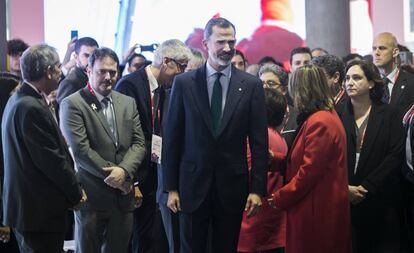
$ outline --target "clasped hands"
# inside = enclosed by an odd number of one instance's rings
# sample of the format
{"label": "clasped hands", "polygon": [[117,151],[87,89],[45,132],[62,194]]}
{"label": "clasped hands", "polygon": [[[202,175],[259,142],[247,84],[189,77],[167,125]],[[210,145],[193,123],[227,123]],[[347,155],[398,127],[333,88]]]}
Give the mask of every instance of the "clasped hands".
{"label": "clasped hands", "polygon": [[362,185],[356,186],[348,185],[349,195],[349,199],[352,204],[357,204],[361,202],[365,199],[368,192]]}
{"label": "clasped hands", "polygon": [[111,187],[116,188],[122,191],[122,193],[126,195],[127,194],[131,192],[133,188],[133,186],[132,182],[126,181],[126,175],[125,170],[120,167],[114,166],[110,167],[104,167],[103,170],[107,172],[109,172],[109,174],[104,180],[105,183]]}

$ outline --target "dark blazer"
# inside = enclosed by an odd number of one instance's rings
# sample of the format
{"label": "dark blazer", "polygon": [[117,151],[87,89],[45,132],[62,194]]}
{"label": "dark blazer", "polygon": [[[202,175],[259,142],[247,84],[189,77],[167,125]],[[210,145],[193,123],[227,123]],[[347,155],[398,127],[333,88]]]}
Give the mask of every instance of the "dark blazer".
{"label": "dark blazer", "polygon": [[406,112],[414,102],[414,75],[404,70],[400,69],[399,75],[394,86],[393,87],[391,96],[390,100],[390,104],[395,106],[399,108],[402,112]]}
{"label": "dark blazer", "polygon": [[85,72],[81,69],[77,67],[76,67],[71,71],[70,71],[68,75],[63,79],[59,85],[57,95],[57,101],[59,105],[63,100],[65,98],[86,86],[88,79],[88,78]]}
{"label": "dark blazer", "polygon": [[178,190],[180,195],[181,209],[185,212],[191,212],[198,208],[211,188],[215,187],[222,204],[229,212],[240,212],[244,208],[249,190],[249,181],[246,151],[246,145],[249,140],[252,157],[252,171],[250,192],[266,196],[266,190],[268,142],[266,112],[264,101],[264,93],[261,81],[253,76],[232,67],[231,78],[220,128],[217,139],[213,135],[206,76],[206,65],[199,69],[176,76],[173,85],[167,118],[167,122],[164,126],[163,151],[163,163],[165,187],[167,191]]}
{"label": "dark blazer", "polygon": [[85,190],[88,196],[88,201],[85,206],[92,210],[109,210],[118,206],[121,210],[128,211],[134,210],[133,203],[133,192],[126,195],[122,194],[120,190],[108,186],[103,180],[110,174],[102,170],[103,167],[112,166],[118,166],[122,168],[127,172],[127,176],[132,179],[136,171],[145,155],[144,137],[140,125],[139,116],[135,106],[135,101],[128,97],[115,91],[111,93],[117,128],[118,138],[117,143],[103,114],[101,105],[97,98],[86,87],[63,100],[60,111],[61,125],[62,130],[69,144],[73,151],[78,168],[79,179]]}
{"label": "dark blazer", "polygon": [[369,117],[359,162],[356,174],[354,174],[356,147],[356,138],[355,121],[351,102],[348,100],[346,105],[340,113],[340,116],[345,128],[347,136],[348,168],[349,185],[361,185],[369,191],[369,195],[361,204],[372,202],[378,202],[389,203],[393,205],[401,202],[401,191],[400,186],[402,178],[401,173],[401,168],[403,160],[404,140],[404,130],[401,121],[401,115],[400,110],[392,106],[386,105],[378,105],[373,103]]}
{"label": "dark blazer", "polygon": [[137,71],[127,75],[118,81],[115,90],[130,97],[134,98],[140,116],[141,126],[144,134],[147,153],[144,160],[136,173],[136,179],[140,185],[140,189],[144,196],[155,193],[157,185],[157,168],[155,163],[151,162],[150,155],[151,157],[151,142],[153,130],[151,98],[150,89],[148,78],[144,66]]}
{"label": "dark blazer", "polygon": [[78,203],[81,197],[81,190],[76,180],[71,157],[63,137],[50,111],[38,93],[25,82],[21,87],[9,100],[5,108],[2,126],[2,132],[4,151],[4,162],[5,174],[3,192],[4,223],[12,227],[22,231],[64,232],[67,215],[67,209]]}

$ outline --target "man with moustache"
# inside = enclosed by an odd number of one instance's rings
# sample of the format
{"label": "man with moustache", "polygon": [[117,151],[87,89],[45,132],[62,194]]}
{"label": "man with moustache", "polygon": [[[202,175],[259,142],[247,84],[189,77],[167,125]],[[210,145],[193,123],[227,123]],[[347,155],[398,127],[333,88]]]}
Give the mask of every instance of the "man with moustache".
{"label": "man with moustache", "polygon": [[55,49],[47,45],[35,45],[26,50],[21,57],[21,67],[23,82],[20,88],[9,100],[6,106],[2,123],[2,138],[4,157],[3,210],[4,212],[3,223],[13,229],[21,252],[40,253],[51,253],[62,252],[64,236],[66,229],[66,214],[68,209],[86,200],[86,195],[81,189],[75,177],[74,164],[64,139],[54,118],[47,104],[45,97],[57,87],[61,74],[59,57]]}
{"label": "man with moustache", "polygon": [[115,52],[107,48],[97,48],[91,53],[87,70],[89,83],[85,87],[62,101],[60,111],[61,125],[64,135],[73,151],[78,170],[78,177],[90,200],[86,205],[75,212],[75,228],[76,252],[83,253],[113,252],[126,253],[132,230],[133,210],[137,207],[139,199],[134,200],[134,192],[138,193],[139,189],[132,187],[134,176],[145,155],[145,144],[138,113],[134,99],[112,90],[117,78],[119,61]]}
{"label": "man with moustache", "polygon": [[[209,54],[206,64],[196,70],[176,76],[172,89],[163,142],[163,165],[165,186],[168,193],[168,206],[174,212],[180,214],[180,228],[181,252],[205,252],[207,244],[207,233],[210,223],[212,229],[211,252],[236,252],[243,209],[249,217],[256,214],[262,204],[261,197],[266,194],[266,175],[268,156],[268,146],[263,85],[258,78],[237,69],[230,63],[235,51],[235,26],[225,18],[213,18],[206,24],[203,43]],[[247,158],[247,141],[251,152],[252,158],[251,177],[249,181]]]}
{"label": "man with moustache", "polygon": [[161,167],[158,161],[151,159],[151,149],[153,138],[161,135],[161,127],[163,123],[171,85],[174,77],[184,71],[192,54],[188,47],[180,41],[175,39],[164,41],[154,53],[154,59],[153,63],[142,68],[137,71],[126,76],[121,79],[116,86],[116,90],[131,97],[135,100],[137,108],[139,112],[146,143],[147,154],[136,175],[143,195],[143,203],[141,207],[134,212],[134,228],[132,241],[133,253],[149,253],[156,252],[156,250],[162,240],[163,231],[159,231],[154,227],[155,221],[159,217],[157,211],[156,200],[158,202],[163,220],[165,230],[169,244],[170,252],[174,252],[174,247],[173,232],[173,224],[175,217],[172,216],[170,210],[166,207],[167,195],[162,189]]}
{"label": "man with moustache", "polygon": [[77,40],[75,44],[75,51],[74,58],[76,62],[75,68],[71,70],[67,76],[62,80],[58,88],[57,97],[57,101],[60,105],[63,99],[81,89],[84,87],[88,79],[86,72],[86,70],[88,63],[88,59],[91,54],[95,49],[99,47],[95,39],[88,37],[84,37]]}

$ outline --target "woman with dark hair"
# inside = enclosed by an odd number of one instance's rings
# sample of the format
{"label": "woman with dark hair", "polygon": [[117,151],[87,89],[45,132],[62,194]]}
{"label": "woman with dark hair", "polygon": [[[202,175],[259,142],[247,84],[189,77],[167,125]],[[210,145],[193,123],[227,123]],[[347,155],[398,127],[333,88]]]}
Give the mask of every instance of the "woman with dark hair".
{"label": "woman with dark hair", "polygon": [[326,78],[322,69],[313,65],[307,65],[295,70],[289,82],[289,91],[293,98],[295,106],[299,112],[298,118],[299,122],[298,132],[287,158],[286,185],[272,194],[268,201],[272,206],[278,209],[286,210],[287,214],[286,241],[286,253],[347,253],[351,252],[350,220],[348,194],[346,162],[346,135],[340,120],[334,109],[334,102],[330,93]]}
{"label": "woman with dark hair", "polygon": [[[284,211],[272,209],[264,199],[261,210],[256,216],[248,218],[245,212],[243,217],[239,239],[238,248],[238,252],[251,252],[282,253],[285,246],[286,214]],[[269,157],[269,164],[267,178],[267,191],[272,192],[283,186],[283,178],[280,172],[284,163],[288,149],[287,144],[277,129],[283,122],[286,111],[287,103],[283,94],[275,89],[265,88],[265,100],[267,113],[268,131]],[[248,162],[251,163],[251,156],[248,148]]]}
{"label": "woman with dark hair", "polygon": [[401,119],[401,115],[397,109],[381,102],[384,89],[384,83],[377,68],[371,63],[364,61],[353,61],[346,68],[345,87],[349,97],[343,109],[339,113],[346,131],[347,138],[349,193],[349,199],[351,203],[351,214],[353,246],[353,253],[401,252],[401,239],[402,195],[401,190],[402,176],[400,170],[403,160],[404,134]]}

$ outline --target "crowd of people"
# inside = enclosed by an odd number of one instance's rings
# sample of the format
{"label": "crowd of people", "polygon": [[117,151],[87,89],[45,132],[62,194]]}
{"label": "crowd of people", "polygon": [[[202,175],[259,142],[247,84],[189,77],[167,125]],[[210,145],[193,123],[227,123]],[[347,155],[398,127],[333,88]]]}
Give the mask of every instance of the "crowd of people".
{"label": "crowd of people", "polygon": [[153,61],[149,61],[132,46],[120,60],[112,49],[100,46],[94,38],[86,37],[72,39],[62,62],[53,46],[43,44],[30,46],[18,39],[9,41],[8,48],[10,72],[0,74],[1,114],[1,165],[2,207],[0,233],[0,250],[7,252],[62,253],[64,240],[74,240],[77,253],[120,252],[149,253],[247,252],[252,253],[342,253],[414,252],[414,178],[413,159],[414,137],[414,73],[412,66],[400,64],[399,53],[402,48],[392,33],[384,32],[374,37],[371,56],[349,55],[343,58],[330,54],[323,48],[311,49],[301,46],[279,55],[290,55],[288,70],[284,59],[275,59],[270,54],[254,60],[246,58],[246,46],[236,49],[236,27],[224,17],[213,17],[205,25],[202,43],[206,54],[175,39],[164,41],[155,49]]}

